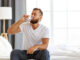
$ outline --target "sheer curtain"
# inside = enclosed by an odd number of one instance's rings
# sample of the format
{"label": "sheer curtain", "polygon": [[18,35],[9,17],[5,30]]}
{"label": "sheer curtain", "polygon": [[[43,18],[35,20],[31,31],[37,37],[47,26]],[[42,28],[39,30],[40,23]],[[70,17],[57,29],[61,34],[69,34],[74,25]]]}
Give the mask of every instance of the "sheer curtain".
{"label": "sheer curtain", "polygon": [[80,52],[79,49],[80,51],[80,6],[79,8],[80,4],[80,0],[53,0],[53,10],[54,8],[53,13],[53,17],[54,23],[53,21],[54,27],[53,25],[54,35],[53,33],[54,37],[54,45],[60,47],[58,48],[63,48],[63,50],[67,50],[73,52],[73,53],[78,52]]}

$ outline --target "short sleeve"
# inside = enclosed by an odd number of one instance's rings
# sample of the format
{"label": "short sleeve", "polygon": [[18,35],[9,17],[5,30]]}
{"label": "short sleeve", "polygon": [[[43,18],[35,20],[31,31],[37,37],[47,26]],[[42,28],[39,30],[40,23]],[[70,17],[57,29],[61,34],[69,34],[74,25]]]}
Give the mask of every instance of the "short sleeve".
{"label": "short sleeve", "polygon": [[50,38],[49,35],[49,30],[50,29],[46,28],[43,33],[43,38]]}
{"label": "short sleeve", "polygon": [[27,22],[23,23],[19,26],[21,30],[21,32],[24,32],[25,31],[25,27],[26,29],[29,25],[29,23],[25,23]]}

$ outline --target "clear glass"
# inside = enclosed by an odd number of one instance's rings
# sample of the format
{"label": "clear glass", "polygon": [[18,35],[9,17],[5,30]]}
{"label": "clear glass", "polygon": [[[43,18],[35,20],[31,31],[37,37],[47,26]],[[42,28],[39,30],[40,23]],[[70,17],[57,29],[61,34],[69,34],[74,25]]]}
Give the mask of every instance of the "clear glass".
{"label": "clear glass", "polygon": [[27,20],[27,22],[32,21],[30,20],[34,17],[30,15]]}

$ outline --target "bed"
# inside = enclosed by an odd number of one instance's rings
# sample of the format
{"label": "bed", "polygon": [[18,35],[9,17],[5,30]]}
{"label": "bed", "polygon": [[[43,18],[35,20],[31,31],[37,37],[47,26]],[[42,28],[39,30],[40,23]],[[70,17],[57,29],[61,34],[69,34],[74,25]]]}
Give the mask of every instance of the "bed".
{"label": "bed", "polygon": [[[49,50],[50,54],[50,60],[80,60],[80,48],[70,48],[72,47],[65,49],[65,46],[61,45],[63,46],[58,45],[60,46],[54,46],[53,50],[51,46],[52,51],[52,53],[49,47],[50,52]],[[9,40],[4,39],[1,35],[0,37],[0,48],[1,46],[0,51],[0,60],[10,60],[10,54],[12,50],[12,48],[9,42],[7,41]],[[7,53],[7,51],[8,51],[8,52]]]}
{"label": "bed", "polygon": [[54,49],[53,47],[52,52],[49,48],[50,56],[50,60],[80,60],[80,47],[73,46],[75,47],[70,46],[60,45],[54,45]]}
{"label": "bed", "polygon": [[[57,56],[51,55],[51,56],[50,60],[80,60],[80,57],[76,57],[66,56]],[[0,57],[0,60],[10,60],[10,57],[4,56],[6,57]]]}
{"label": "bed", "polygon": [[56,56],[52,55],[50,59],[51,60],[80,60],[80,57],[76,57],[66,56]]}

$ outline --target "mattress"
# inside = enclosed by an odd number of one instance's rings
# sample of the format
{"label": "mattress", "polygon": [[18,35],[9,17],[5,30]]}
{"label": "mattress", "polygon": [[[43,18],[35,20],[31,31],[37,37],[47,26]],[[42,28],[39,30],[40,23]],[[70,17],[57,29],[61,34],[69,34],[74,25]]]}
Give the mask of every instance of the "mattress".
{"label": "mattress", "polygon": [[6,56],[2,56],[4,57],[0,57],[0,60],[10,60],[10,57]]}
{"label": "mattress", "polygon": [[57,56],[51,55],[50,58],[50,60],[80,60],[80,57],[76,57],[68,56]]}

